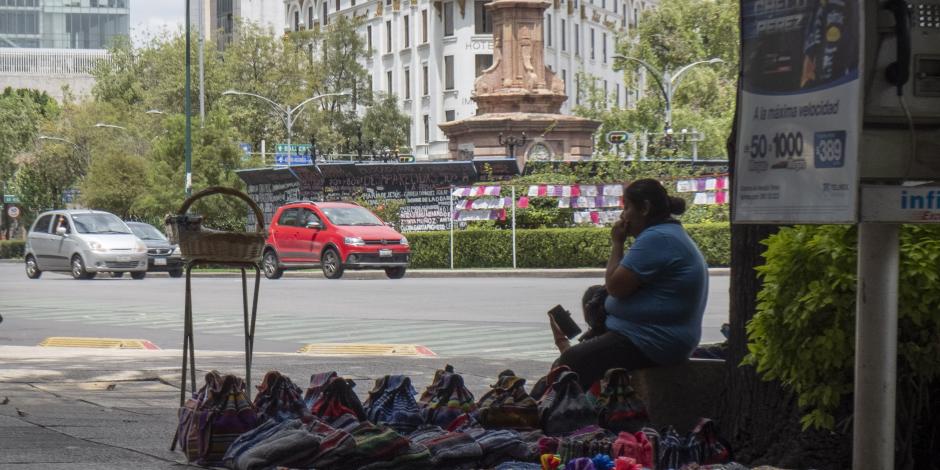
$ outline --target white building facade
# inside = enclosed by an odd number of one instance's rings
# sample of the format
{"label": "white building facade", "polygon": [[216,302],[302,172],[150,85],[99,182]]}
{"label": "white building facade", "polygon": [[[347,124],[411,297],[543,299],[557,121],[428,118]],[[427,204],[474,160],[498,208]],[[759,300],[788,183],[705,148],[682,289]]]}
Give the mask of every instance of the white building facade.
{"label": "white building facade", "polygon": [[[397,94],[403,112],[413,118],[409,141],[417,160],[449,159],[447,140],[437,124],[476,115],[476,105],[471,99],[475,79],[493,60],[492,21],[484,7],[485,0],[285,0],[285,30],[292,31],[329,23],[336,14],[363,18],[360,30],[369,53],[364,64],[370,74],[372,90]],[[631,106],[637,94],[624,88],[621,73],[613,70],[613,58],[617,37],[636,27],[643,11],[655,6],[654,2],[643,0],[555,0],[544,14],[545,62],[564,82],[568,99],[561,110],[567,114],[581,100],[577,95],[579,76],[594,77],[597,89],[606,91],[609,106]],[[246,14],[243,19],[256,21]]]}

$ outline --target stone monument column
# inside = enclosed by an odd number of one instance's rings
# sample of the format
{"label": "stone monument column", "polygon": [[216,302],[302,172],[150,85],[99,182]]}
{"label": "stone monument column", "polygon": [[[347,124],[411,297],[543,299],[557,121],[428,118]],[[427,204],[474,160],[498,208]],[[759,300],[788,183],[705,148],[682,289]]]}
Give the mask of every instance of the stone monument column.
{"label": "stone monument column", "polygon": [[496,0],[486,5],[493,17],[493,64],[476,79],[472,98],[477,103],[477,115],[466,119],[444,123],[438,125],[448,137],[451,157],[458,160],[508,157],[507,149],[499,143],[499,134],[519,136],[524,132],[527,139],[524,146],[516,147],[514,153],[520,169],[524,168],[527,158],[542,160],[590,160],[593,150],[593,134],[599,126],[599,122],[579,117],[560,114],[560,108],[566,99],[564,83],[545,66],[542,33],[544,11],[552,4],[546,0]]}

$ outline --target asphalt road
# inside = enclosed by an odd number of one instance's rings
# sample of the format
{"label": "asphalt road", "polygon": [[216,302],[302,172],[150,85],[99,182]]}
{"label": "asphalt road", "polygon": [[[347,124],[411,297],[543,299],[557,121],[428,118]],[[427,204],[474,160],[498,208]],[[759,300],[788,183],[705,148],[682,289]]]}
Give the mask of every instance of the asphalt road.
{"label": "asphalt road", "polygon": [[[558,303],[571,310],[584,328],[578,304],[585,288],[600,281],[587,278],[407,278],[399,280],[262,279],[258,309],[255,352],[292,352],[309,343],[396,343],[424,345],[440,356],[474,356],[483,358],[550,360],[556,356],[544,312]],[[165,349],[181,349],[184,311],[184,279],[150,277],[144,280],[100,278],[79,282],[66,275],[45,272],[40,280],[27,280],[22,264],[0,263],[0,313],[5,318],[0,327],[0,345],[35,345],[49,336],[144,338]],[[242,350],[244,345],[241,284],[238,278],[193,278],[193,303],[196,348],[208,350]],[[728,320],[728,276],[711,276],[708,307],[703,323],[703,342],[721,341],[720,325]]]}

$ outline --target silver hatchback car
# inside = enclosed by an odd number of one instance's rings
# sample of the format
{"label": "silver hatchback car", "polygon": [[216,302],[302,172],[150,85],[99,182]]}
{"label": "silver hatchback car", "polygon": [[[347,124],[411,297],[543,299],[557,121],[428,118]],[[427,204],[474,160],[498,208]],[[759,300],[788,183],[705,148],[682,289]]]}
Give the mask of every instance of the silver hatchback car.
{"label": "silver hatchback car", "polygon": [[148,268],[147,246],[128,227],[119,217],[108,212],[88,210],[56,210],[40,214],[28,233],[25,250],[26,275],[32,279],[39,278],[43,271],[70,272],[75,279],[93,279],[98,272],[130,272],[133,279],[144,279]]}

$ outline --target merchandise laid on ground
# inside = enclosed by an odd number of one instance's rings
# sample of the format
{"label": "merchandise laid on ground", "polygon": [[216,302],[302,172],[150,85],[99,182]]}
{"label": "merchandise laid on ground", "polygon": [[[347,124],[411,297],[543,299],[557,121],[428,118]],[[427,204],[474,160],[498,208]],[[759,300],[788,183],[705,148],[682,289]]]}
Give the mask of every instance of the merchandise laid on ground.
{"label": "merchandise laid on ground", "polygon": [[264,376],[252,401],[246,383],[237,376],[208,372],[203,387],[180,408],[178,429],[173,443],[192,463],[238,469],[297,468],[336,469],[557,469],[599,470],[688,469],[748,469],[732,461],[731,445],[719,437],[716,423],[703,417],[687,434],[670,426],[658,430],[652,429],[646,407],[631,387],[629,373],[623,369],[612,369],[588,391],[581,390],[576,373],[561,365],[526,390],[526,381],[509,369],[500,373],[496,383],[479,400],[465,387],[463,377],[449,365],[437,372],[420,397],[407,375],[387,375],[376,380],[364,403],[353,390],[357,384],[334,371],[312,374],[306,392],[285,375],[273,370]]}

